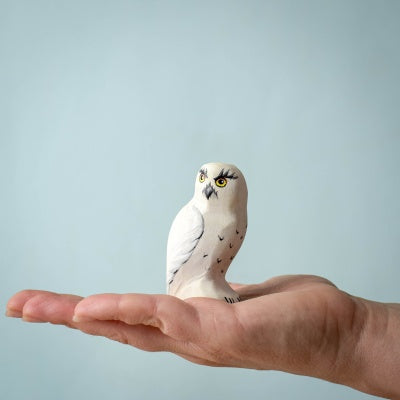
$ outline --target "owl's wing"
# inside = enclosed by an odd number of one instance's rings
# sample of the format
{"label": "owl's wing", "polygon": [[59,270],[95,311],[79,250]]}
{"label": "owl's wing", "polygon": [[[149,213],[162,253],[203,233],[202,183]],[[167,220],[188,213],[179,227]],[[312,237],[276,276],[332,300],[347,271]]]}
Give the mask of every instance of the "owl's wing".
{"label": "owl's wing", "polygon": [[182,208],[173,221],[168,238],[167,253],[167,285],[173,281],[175,275],[182,265],[188,261],[197,245],[204,231],[204,222],[203,217],[199,210],[192,204],[190,202]]}

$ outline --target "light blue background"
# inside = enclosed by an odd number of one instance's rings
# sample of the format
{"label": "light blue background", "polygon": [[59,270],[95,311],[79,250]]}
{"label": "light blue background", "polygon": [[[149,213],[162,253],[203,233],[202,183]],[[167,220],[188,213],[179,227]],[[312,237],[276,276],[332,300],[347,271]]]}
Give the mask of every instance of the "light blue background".
{"label": "light blue background", "polygon": [[[244,245],[229,272],[232,281],[257,282],[278,274],[307,273],[325,276],[350,293],[380,301],[399,301],[400,133],[400,1],[26,1],[0,1],[0,299],[2,306],[13,293],[24,288],[38,288],[87,295],[100,292],[164,292],[165,244],[172,218],[192,195],[195,172],[206,161],[225,161],[238,165],[247,178],[249,190],[249,229]],[[215,369],[193,365],[170,354],[148,353],[57,326],[27,324],[1,316],[0,397],[6,399],[244,399],[365,399],[369,396],[344,387],[309,378],[281,373],[234,369]]]}

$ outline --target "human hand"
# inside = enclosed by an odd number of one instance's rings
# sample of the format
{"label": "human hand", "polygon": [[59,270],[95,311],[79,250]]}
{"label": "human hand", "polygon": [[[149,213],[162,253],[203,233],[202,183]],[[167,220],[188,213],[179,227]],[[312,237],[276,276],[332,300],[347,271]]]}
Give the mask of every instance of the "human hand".
{"label": "human hand", "polygon": [[[400,320],[398,305],[384,305],[353,297],[339,290],[330,282],[321,277],[299,275],[278,277],[256,285],[232,285],[244,301],[232,304],[209,298],[191,298],[184,301],[169,295],[124,294],[100,294],[85,298],[42,291],[23,291],[10,298],[7,307],[7,315],[21,318],[30,322],[47,322],[65,325],[93,335],[99,335],[149,351],[169,351],[198,364],[263,369],[271,369],[312,376],[347,385],[372,394],[395,396],[400,390],[398,384],[399,372],[391,374],[386,364],[381,378],[379,371],[383,366],[378,365],[378,369],[370,367],[369,358],[375,360],[376,336],[375,327],[379,325],[375,317],[371,325],[371,314],[382,314],[382,309],[392,317],[385,322],[393,321],[392,313]],[[373,351],[371,357],[366,356],[365,350]],[[392,369],[396,371],[396,363]]]}

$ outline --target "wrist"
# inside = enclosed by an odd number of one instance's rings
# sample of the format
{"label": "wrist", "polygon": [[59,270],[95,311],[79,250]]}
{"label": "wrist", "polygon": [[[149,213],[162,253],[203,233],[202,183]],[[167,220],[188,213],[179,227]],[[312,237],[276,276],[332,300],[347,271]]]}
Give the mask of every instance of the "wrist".
{"label": "wrist", "polygon": [[354,297],[356,314],[354,320],[358,322],[351,327],[352,344],[351,359],[348,363],[348,378],[350,378],[349,386],[370,394],[392,399],[400,399],[400,305],[380,303]]}

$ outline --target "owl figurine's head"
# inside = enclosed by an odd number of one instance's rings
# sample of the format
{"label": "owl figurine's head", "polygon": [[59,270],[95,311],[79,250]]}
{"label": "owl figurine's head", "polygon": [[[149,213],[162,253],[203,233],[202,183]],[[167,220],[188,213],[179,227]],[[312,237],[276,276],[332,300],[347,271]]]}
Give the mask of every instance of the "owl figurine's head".
{"label": "owl figurine's head", "polygon": [[236,166],[219,162],[214,162],[205,164],[200,168],[196,176],[194,200],[197,205],[202,208],[218,208],[222,207],[241,208],[247,209],[247,186],[243,174]]}

